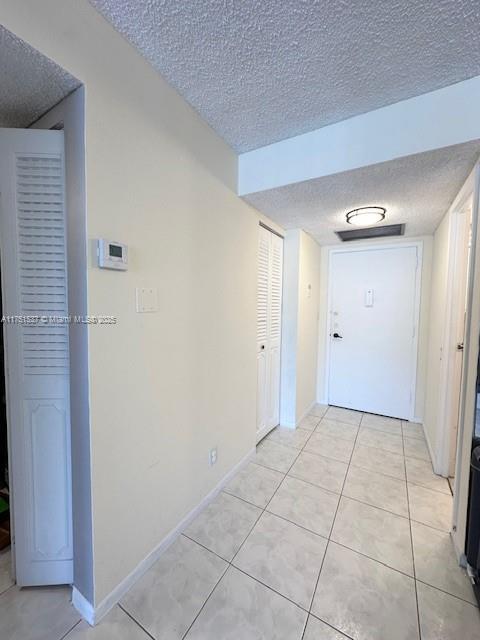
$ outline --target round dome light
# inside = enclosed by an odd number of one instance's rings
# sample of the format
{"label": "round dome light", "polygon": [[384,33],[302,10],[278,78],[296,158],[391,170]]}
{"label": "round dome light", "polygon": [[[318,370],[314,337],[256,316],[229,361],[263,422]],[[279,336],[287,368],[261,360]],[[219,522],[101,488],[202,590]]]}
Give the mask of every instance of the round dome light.
{"label": "round dome light", "polygon": [[350,224],[361,227],[371,226],[377,224],[385,219],[386,210],[384,207],[374,206],[369,207],[363,207],[349,211],[346,215],[346,221]]}

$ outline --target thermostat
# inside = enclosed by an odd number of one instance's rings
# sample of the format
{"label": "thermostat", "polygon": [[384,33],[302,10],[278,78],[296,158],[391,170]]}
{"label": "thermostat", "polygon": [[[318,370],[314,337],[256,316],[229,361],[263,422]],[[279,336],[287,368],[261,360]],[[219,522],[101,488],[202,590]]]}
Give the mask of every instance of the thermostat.
{"label": "thermostat", "polygon": [[111,241],[104,239],[99,239],[97,251],[98,257],[98,266],[101,268],[119,270],[128,270],[128,252],[127,245],[113,241]]}

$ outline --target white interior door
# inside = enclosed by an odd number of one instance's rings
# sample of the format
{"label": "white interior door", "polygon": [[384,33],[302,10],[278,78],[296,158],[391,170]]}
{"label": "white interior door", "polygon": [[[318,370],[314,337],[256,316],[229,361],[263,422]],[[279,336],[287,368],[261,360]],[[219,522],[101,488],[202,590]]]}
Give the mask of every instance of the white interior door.
{"label": "white interior door", "polygon": [[414,390],[416,369],[416,330],[418,311],[417,290],[418,246],[399,246],[358,250],[332,252],[330,267],[330,329],[329,404],[398,418],[409,419],[413,417]]}
{"label": "white interior door", "polygon": [[281,335],[282,294],[283,272],[283,239],[261,226],[259,232],[257,308],[257,442],[263,438],[269,431],[279,424],[280,400],[280,369]]}
{"label": "white interior door", "polygon": [[20,586],[71,583],[73,570],[71,486],[68,325],[60,321],[67,316],[67,284],[64,176],[64,152],[63,131],[0,129],[0,235],[3,303],[4,316],[13,320],[4,324],[6,355],[7,415],[9,432],[15,568],[17,582]]}

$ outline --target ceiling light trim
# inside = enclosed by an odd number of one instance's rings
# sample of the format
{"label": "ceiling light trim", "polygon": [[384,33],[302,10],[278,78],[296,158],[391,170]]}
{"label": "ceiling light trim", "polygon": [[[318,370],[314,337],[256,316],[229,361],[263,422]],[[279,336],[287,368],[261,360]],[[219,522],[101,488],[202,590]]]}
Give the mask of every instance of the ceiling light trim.
{"label": "ceiling light trim", "polygon": [[381,222],[385,219],[386,213],[386,207],[376,206],[367,206],[354,209],[347,212],[346,217],[346,222],[351,225],[362,227],[372,226]]}

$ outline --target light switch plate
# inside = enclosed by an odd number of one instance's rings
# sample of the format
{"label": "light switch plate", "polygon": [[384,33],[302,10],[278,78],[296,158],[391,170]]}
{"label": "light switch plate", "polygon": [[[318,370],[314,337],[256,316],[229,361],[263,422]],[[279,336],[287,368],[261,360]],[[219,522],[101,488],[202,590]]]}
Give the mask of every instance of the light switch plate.
{"label": "light switch plate", "polygon": [[139,313],[150,313],[158,311],[158,293],[157,288],[153,287],[136,287],[136,311]]}

